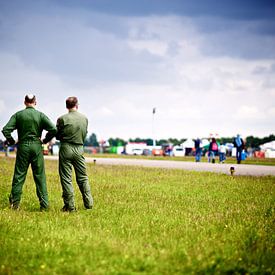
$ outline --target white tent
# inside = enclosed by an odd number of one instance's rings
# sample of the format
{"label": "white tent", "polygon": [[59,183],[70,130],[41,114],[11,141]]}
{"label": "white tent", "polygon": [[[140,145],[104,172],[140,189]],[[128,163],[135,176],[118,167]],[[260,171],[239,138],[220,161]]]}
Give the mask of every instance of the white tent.
{"label": "white tent", "polygon": [[210,143],[208,139],[203,139],[201,140],[202,144],[202,147],[208,146]]}
{"label": "white tent", "polygon": [[194,148],[194,141],[192,139],[188,139],[180,145],[184,148]]}
{"label": "white tent", "polygon": [[273,141],[260,145],[261,151],[264,151],[265,153],[265,157],[270,158],[275,158],[275,141]]}
{"label": "white tent", "polygon": [[275,141],[273,141],[260,145],[261,150],[267,150],[268,149],[275,150]]}

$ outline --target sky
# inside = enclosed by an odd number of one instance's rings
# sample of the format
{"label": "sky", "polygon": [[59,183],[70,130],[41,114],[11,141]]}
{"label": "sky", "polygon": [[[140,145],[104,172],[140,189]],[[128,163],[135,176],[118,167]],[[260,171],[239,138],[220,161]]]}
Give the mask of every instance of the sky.
{"label": "sky", "polygon": [[[55,124],[58,117],[66,113],[65,101],[68,96],[77,96],[79,100],[79,110],[89,118],[89,135],[94,132],[99,140],[119,137],[126,140],[130,138],[155,138],[155,139],[208,137],[213,134],[223,137],[231,137],[238,133],[245,137],[250,135],[262,137],[275,133],[275,0],[245,0],[141,0],[137,1],[123,0],[0,0],[0,129],[7,123],[12,114],[24,108],[24,98],[27,93],[35,94],[37,98],[37,110],[44,112]],[[0,139],[4,139],[1,132]],[[153,115],[153,107],[156,111]]]}

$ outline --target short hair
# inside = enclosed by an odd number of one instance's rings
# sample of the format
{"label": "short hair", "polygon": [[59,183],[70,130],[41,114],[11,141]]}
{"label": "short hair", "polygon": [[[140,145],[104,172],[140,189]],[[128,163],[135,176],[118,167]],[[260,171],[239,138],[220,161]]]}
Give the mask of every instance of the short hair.
{"label": "short hair", "polygon": [[68,97],[66,101],[66,108],[69,109],[73,108],[78,105],[78,101],[77,97],[75,97],[71,96],[73,97]]}
{"label": "short hair", "polygon": [[36,98],[35,95],[31,94],[27,94],[25,97],[25,103],[27,103],[31,104],[36,102]]}

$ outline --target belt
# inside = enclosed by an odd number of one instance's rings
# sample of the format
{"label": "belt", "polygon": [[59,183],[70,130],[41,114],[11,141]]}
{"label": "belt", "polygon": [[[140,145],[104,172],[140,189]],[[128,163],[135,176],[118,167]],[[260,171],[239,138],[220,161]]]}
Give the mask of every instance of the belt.
{"label": "belt", "polygon": [[20,141],[18,142],[19,146],[21,144],[26,144],[37,143],[42,144],[42,141],[40,139],[36,139],[34,140],[33,138],[32,140],[28,140]]}
{"label": "belt", "polygon": [[68,142],[61,142],[61,145],[68,145],[79,146],[83,146],[83,144],[76,143]]}

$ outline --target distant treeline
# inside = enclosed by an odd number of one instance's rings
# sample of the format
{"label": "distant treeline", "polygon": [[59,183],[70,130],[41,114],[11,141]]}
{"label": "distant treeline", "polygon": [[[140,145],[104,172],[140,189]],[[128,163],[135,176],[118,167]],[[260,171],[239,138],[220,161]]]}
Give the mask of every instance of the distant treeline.
{"label": "distant treeline", "polygon": [[[246,147],[247,148],[259,148],[260,145],[275,140],[275,135],[272,134],[267,137],[260,138],[252,136],[249,136],[244,139]],[[143,142],[147,144],[148,145],[153,145],[153,139],[149,138],[139,138],[131,139],[127,140],[127,141],[120,138],[109,138],[108,140],[109,146],[123,146],[127,144],[129,142]],[[186,141],[186,138],[178,139],[174,138],[170,138],[168,139],[164,139],[156,140],[156,144],[159,145],[168,144],[179,145]],[[90,146],[97,147],[100,145],[100,141],[97,140],[97,138],[96,134],[92,133],[89,137],[87,137],[85,142],[85,146]],[[218,142],[225,143],[232,143],[234,138],[235,137],[222,137],[217,139]]]}

